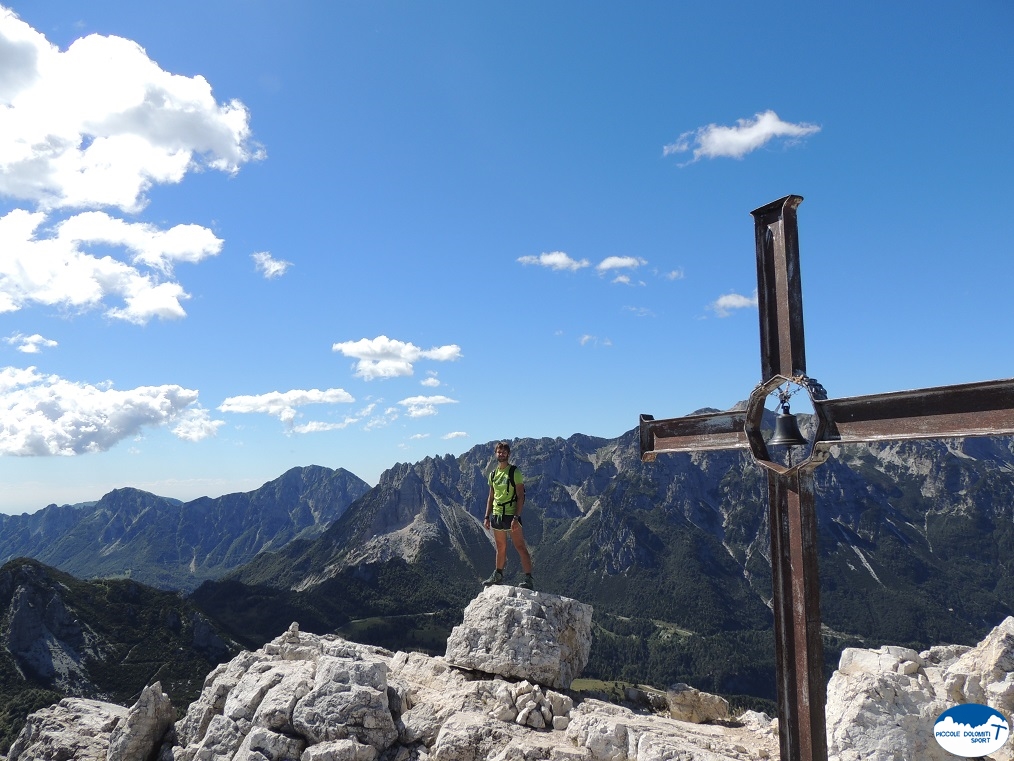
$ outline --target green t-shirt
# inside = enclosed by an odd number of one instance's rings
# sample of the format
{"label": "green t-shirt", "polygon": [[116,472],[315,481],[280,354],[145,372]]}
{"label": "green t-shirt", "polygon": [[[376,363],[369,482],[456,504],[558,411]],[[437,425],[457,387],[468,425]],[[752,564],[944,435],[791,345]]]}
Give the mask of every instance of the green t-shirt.
{"label": "green t-shirt", "polygon": [[516,507],[516,486],[524,483],[523,473],[515,466],[514,477],[514,487],[512,488],[509,481],[509,467],[502,470],[496,467],[488,476],[488,483],[493,489],[494,499],[493,512],[497,514],[514,515]]}

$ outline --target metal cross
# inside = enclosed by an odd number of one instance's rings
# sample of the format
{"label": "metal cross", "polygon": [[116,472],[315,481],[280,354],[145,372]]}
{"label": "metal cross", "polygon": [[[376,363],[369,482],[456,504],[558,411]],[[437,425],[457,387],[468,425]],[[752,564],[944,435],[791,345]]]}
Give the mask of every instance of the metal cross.
{"label": "metal cross", "polygon": [[[755,225],[762,378],[749,397],[746,410],[656,420],[648,414],[640,417],[640,445],[642,461],[653,461],[658,453],[749,448],[756,462],[767,470],[781,761],[827,761],[825,709],[826,689],[823,668],[813,471],[828,458],[833,445],[892,440],[1014,434],[1014,379],[992,381],[829,400],[823,386],[808,376],[806,370],[796,210],[803,198],[792,194],[753,211]],[[774,391],[791,383],[808,391],[817,423],[807,456],[794,465],[785,466],[771,459],[760,428],[766,398]]]}

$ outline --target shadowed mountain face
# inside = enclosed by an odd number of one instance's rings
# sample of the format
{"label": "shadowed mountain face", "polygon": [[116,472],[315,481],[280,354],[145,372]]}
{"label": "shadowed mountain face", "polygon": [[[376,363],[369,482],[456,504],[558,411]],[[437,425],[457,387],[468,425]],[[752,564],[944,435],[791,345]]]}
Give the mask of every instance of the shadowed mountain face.
{"label": "shadowed mountain face", "polygon": [[0,517],[0,560],[30,556],[81,578],[126,577],[160,588],[190,590],[205,580],[218,577],[252,559],[259,552],[280,548],[293,539],[317,536],[355,500],[370,489],[367,483],[345,470],[310,466],[291,470],[254,491],[183,503],[130,488],[114,490],[95,503],[77,506],[50,506],[30,515]]}
{"label": "shadowed mountain face", "polygon": [[32,560],[20,559],[0,566],[0,752],[4,752],[28,713],[70,695],[130,704],[147,684],[159,680],[176,705],[185,705],[199,694],[205,677],[214,666],[236,654],[239,646],[220,634],[215,624],[177,593],[153,589],[129,580],[86,582]]}
{"label": "shadowed mountain face", "polygon": [[[662,456],[654,463],[640,463],[636,430],[617,438],[524,439],[513,442],[512,461],[524,472],[526,488],[525,529],[534,557],[537,587],[593,604],[600,624],[610,616],[654,622],[654,630],[622,636],[673,638],[688,649],[687,636],[707,638],[740,631],[769,642],[771,591],[766,476],[745,453],[731,452]],[[941,642],[973,643],[1014,608],[1014,443],[1008,438],[843,447],[816,472],[823,619],[829,630],[872,645],[887,642],[926,646]],[[462,607],[493,567],[493,549],[481,526],[487,491],[485,473],[493,466],[492,445],[482,445],[458,457],[429,458],[418,463],[396,465],[319,538],[260,555],[231,576],[232,581],[260,588],[260,594],[319,597],[341,613],[331,626],[343,625],[345,618],[414,613]],[[213,583],[196,595],[205,605],[218,600]],[[510,549],[507,578],[518,580],[518,557]]]}

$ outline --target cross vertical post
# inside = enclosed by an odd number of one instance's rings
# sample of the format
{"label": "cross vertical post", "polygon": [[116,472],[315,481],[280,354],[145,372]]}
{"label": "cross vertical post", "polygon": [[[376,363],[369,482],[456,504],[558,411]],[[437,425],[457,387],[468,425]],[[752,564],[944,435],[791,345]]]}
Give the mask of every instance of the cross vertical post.
{"label": "cross vertical post", "polygon": [[802,470],[786,476],[769,473],[769,521],[771,533],[771,552],[776,661],[780,753],[782,760],[818,761],[827,758],[825,715],[826,690],[824,682],[817,556],[817,531],[812,470]]}
{"label": "cross vertical post", "polygon": [[[817,533],[812,468],[798,468],[782,472],[768,468],[769,516],[773,593],[772,597],[775,631],[780,753],[784,761],[823,761],[826,757],[825,700],[817,554]],[[806,378],[806,367],[796,210],[803,199],[798,196],[789,196],[754,210],[762,380]],[[756,439],[751,445],[767,460],[766,446]]]}
{"label": "cross vertical post", "polygon": [[[925,438],[949,438],[1014,434],[1014,379],[990,381],[830,400],[822,385],[807,375],[805,353],[796,209],[803,199],[792,194],[754,210],[762,379],[749,396],[746,409],[658,420],[644,413],[639,418],[641,461],[654,461],[658,453],[749,449],[755,461],[767,471],[769,525],[771,533],[772,595],[775,635],[780,754],[782,761],[827,761],[827,748],[817,542],[818,538],[813,471],[830,456],[833,445]],[[772,459],[760,429],[766,400],[773,391],[789,384],[805,389],[814,407],[816,426],[808,452],[800,462],[786,466]]]}

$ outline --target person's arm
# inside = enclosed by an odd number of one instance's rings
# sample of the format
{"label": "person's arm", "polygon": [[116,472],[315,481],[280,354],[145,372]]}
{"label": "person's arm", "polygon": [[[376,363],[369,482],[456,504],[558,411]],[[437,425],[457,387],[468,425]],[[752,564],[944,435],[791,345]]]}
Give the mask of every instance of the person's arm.
{"label": "person's arm", "polygon": [[525,501],[525,490],[524,483],[516,483],[516,490],[517,502],[515,514],[520,517]]}
{"label": "person's arm", "polygon": [[491,517],[494,498],[494,491],[492,486],[490,486],[489,491],[486,508],[484,522],[484,526],[489,527]]}

